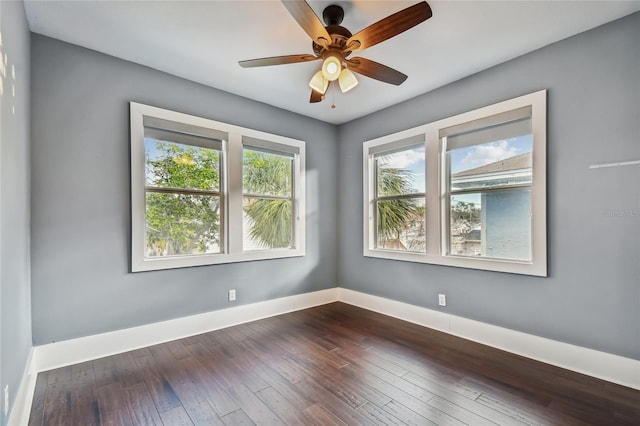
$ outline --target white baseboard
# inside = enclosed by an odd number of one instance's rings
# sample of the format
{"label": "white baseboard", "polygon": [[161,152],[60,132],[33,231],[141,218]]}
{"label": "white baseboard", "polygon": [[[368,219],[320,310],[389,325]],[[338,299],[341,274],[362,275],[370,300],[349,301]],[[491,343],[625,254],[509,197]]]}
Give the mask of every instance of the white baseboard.
{"label": "white baseboard", "polygon": [[9,422],[10,426],[27,424],[34,392],[37,373],[136,349],[294,311],[339,301],[397,318],[570,370],[640,390],[640,361],[544,338],[381,297],[342,288],[332,288],[315,292],[297,295],[205,313],[197,315],[34,347],[31,352]]}
{"label": "white baseboard", "polygon": [[38,346],[34,348],[36,352],[35,371],[44,371],[65,366],[166,342],[260,319],[337,301],[337,287],[324,290],[244,305],[156,323]]}
{"label": "white baseboard", "polygon": [[37,376],[38,371],[34,369],[35,361],[35,351],[33,347],[30,351],[22,378],[18,390],[12,410],[7,423],[8,426],[18,426],[27,425],[31,409],[31,406],[35,389]]}
{"label": "white baseboard", "polygon": [[339,301],[454,335],[483,344],[553,365],[632,388],[640,390],[640,361],[520,332],[401,302],[343,288],[338,288]]}

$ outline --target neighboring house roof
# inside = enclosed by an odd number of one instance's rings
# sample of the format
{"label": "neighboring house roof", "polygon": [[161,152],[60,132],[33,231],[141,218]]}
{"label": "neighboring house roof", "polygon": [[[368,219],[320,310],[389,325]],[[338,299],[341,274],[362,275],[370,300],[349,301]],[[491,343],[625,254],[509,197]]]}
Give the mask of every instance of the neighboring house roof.
{"label": "neighboring house roof", "polygon": [[451,176],[454,178],[459,178],[463,177],[497,173],[506,171],[527,169],[532,167],[532,159],[531,152],[527,152],[519,155],[471,169],[462,171]]}

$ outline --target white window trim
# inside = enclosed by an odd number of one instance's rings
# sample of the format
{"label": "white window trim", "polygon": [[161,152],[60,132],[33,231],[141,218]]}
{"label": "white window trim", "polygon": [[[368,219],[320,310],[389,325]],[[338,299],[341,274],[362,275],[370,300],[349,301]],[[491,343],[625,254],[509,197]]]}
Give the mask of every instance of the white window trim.
{"label": "white window trim", "polygon": [[[186,267],[304,256],[305,252],[305,155],[305,145],[303,141],[272,134],[138,103],[130,102],[131,162],[131,244],[132,272],[148,271]],[[144,253],[145,247],[146,207],[144,187],[145,183],[145,158],[143,121],[145,116],[201,127],[228,134],[228,140],[223,142],[223,175],[221,191],[224,195],[224,220],[221,224],[222,234],[226,237],[221,246],[223,253],[164,257],[165,258],[145,258]],[[297,152],[294,156],[294,218],[293,248],[272,249],[243,251],[242,246],[243,231],[242,212],[242,180],[243,136],[264,141],[272,146],[281,145],[288,153],[293,148]]]}
{"label": "white window trim", "polygon": [[[369,257],[442,265],[537,276],[547,276],[546,179],[546,89],[536,92],[399,132],[368,141],[363,144],[363,255]],[[441,129],[528,106],[532,108],[532,121],[533,145],[532,160],[534,169],[531,190],[532,221],[531,225],[532,261],[527,262],[497,259],[454,256],[446,256],[446,213],[443,209],[446,204],[444,197],[446,193],[446,170],[445,157],[439,135]],[[395,148],[398,141],[424,134],[425,139],[426,190],[426,253],[385,250],[375,248],[374,210],[372,203],[375,182],[373,178],[373,153],[381,150],[380,146],[387,145]]]}

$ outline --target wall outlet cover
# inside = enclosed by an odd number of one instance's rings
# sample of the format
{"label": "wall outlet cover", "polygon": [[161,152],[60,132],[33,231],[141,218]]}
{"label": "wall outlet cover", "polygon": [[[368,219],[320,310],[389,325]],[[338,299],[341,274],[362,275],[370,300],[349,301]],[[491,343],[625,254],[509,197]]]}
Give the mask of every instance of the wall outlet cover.
{"label": "wall outlet cover", "polygon": [[439,294],[438,297],[438,302],[439,306],[446,306],[446,295],[444,294]]}

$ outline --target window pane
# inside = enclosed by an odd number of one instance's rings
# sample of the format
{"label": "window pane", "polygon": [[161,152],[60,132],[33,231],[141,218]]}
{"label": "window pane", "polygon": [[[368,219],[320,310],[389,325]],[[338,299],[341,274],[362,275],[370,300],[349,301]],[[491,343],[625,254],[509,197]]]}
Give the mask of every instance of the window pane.
{"label": "window pane", "polygon": [[145,137],[145,185],[147,186],[218,191],[220,186],[219,178],[220,160],[220,154],[218,150],[166,141]]}
{"label": "window pane", "polygon": [[220,200],[218,196],[146,192],[146,244],[145,257],[149,258],[179,255],[187,255],[211,253],[220,253]]}
{"label": "window pane", "polygon": [[393,250],[410,251],[419,251],[424,252],[425,248],[425,204],[424,197],[416,197],[414,198],[405,198],[381,200],[377,202],[377,214],[378,234],[376,244],[376,248]]}
{"label": "window pane", "polygon": [[513,260],[531,261],[531,190],[514,190],[483,192],[450,195],[450,216],[449,249],[451,255],[471,256]]}
{"label": "window pane", "polygon": [[423,144],[419,146],[389,154],[382,154],[375,157],[377,173],[377,192],[378,196],[389,196],[425,192],[425,149]]}
{"label": "window pane", "polygon": [[532,184],[532,134],[521,136],[509,139],[490,142],[452,150],[448,152],[451,191],[494,187],[524,184]]}
{"label": "window pane", "polygon": [[267,199],[245,196],[243,199],[243,247],[245,251],[254,250],[276,248],[287,248],[292,247],[292,204],[290,200],[286,199]]}
{"label": "window pane", "polygon": [[293,157],[258,151],[247,149],[243,149],[243,193],[248,194],[291,197],[292,192],[292,165]]}

